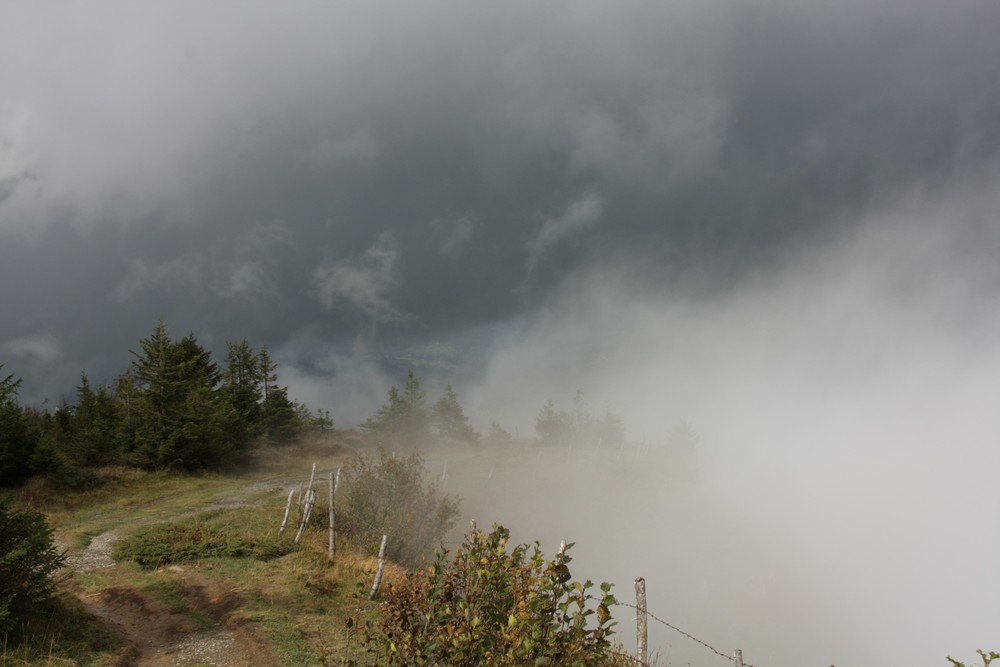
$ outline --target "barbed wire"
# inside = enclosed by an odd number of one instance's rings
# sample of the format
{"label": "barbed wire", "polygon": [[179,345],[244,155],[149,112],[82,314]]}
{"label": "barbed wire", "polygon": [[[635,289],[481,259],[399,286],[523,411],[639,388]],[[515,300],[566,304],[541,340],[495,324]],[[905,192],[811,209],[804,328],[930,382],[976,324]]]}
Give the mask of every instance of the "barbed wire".
{"label": "barbed wire", "polygon": [[[736,659],[733,655],[729,655],[720,651],[713,646],[670,623],[660,618],[646,610],[646,615],[653,620],[685,637],[707,649],[718,656],[735,663]],[[452,459],[453,463],[466,463],[486,459],[504,458],[512,454],[509,452],[493,452],[489,453],[480,453],[456,459]],[[643,662],[636,656],[627,653],[611,652],[615,655],[629,659],[639,667],[654,667],[650,664]],[[448,458],[440,461],[422,461],[425,468],[431,466],[435,467],[442,466],[445,471],[445,481],[447,477],[447,470]],[[617,602],[613,605],[638,610],[636,605],[625,602]],[[441,545],[462,545],[463,541],[442,541]],[[743,667],[758,667],[752,664],[744,662]],[[286,485],[293,480],[286,479],[281,481]],[[395,458],[396,451],[391,454]],[[304,477],[301,484],[305,484]]]}
{"label": "barbed wire", "polygon": [[[661,619],[647,610],[645,613],[650,618],[682,635],[708,649],[717,655],[730,661],[735,663],[735,658],[720,651],[706,642]],[[638,606],[624,602],[616,602],[614,606],[620,606],[638,610]],[[749,663],[744,663],[744,667],[757,667]]]}

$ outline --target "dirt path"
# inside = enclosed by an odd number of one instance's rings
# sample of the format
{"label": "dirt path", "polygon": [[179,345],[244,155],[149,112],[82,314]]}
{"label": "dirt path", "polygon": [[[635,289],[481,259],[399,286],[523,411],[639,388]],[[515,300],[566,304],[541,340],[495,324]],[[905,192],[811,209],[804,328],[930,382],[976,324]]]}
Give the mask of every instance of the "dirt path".
{"label": "dirt path", "polygon": [[[106,622],[121,642],[116,665],[129,666],[173,667],[203,665],[222,667],[267,667],[280,664],[267,638],[241,614],[245,602],[236,592],[190,568],[171,566],[163,574],[181,583],[188,613],[178,612],[146,596],[136,588],[127,585],[117,576],[118,566],[112,556],[113,545],[123,535],[113,529],[92,538],[85,549],[68,551],[65,569],[80,573],[97,572],[109,583],[101,592],[87,594],[82,584],[71,578],[62,585],[77,597],[91,613]],[[287,486],[288,481],[281,480],[246,487],[241,496],[224,499],[199,510],[246,505],[246,497],[266,488]],[[192,618],[192,611],[212,624],[210,628],[197,627]],[[191,515],[197,512],[184,512],[173,519]]]}
{"label": "dirt path", "polygon": [[189,613],[180,613],[150,599],[133,587],[112,585],[95,594],[85,595],[79,585],[71,582],[68,586],[91,612],[107,624],[121,642],[116,665],[163,667],[198,665],[266,667],[279,664],[269,643],[253,625],[239,614],[244,602],[237,593],[195,572],[173,568],[183,584],[185,602],[212,625],[206,629],[197,628]]}

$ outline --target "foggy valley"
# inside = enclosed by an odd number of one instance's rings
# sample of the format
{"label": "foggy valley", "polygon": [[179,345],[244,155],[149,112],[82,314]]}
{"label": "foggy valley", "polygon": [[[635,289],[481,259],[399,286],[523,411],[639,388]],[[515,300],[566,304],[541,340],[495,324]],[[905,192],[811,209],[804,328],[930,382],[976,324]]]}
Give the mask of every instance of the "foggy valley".
{"label": "foggy valley", "polygon": [[[547,555],[571,541],[574,577],[614,583],[618,600],[631,603],[634,577],[646,578],[650,612],[728,654],[737,649],[756,667],[804,665],[942,665],[999,647],[1000,455],[1000,4],[990,1],[793,3],[765,0],[657,4],[597,2],[470,4],[439,0],[423,3],[183,3],[141,7],[117,0],[95,7],[11,2],[1,27],[0,98],[0,378],[15,374],[19,404],[48,415],[73,398],[83,370],[95,386],[112,384],[156,321],[193,337],[219,360],[234,334],[269,350],[289,398],[313,410],[328,411],[337,429],[357,429],[415,369],[432,401],[450,384],[479,432],[497,423],[515,438],[424,452],[430,475],[463,500],[452,546],[471,520],[510,527],[514,541],[540,541]],[[548,399],[558,411],[620,416],[625,442],[538,444],[535,420]],[[729,661],[654,621],[649,646],[661,665],[722,665]],[[618,608],[619,638],[633,648],[634,614]]]}

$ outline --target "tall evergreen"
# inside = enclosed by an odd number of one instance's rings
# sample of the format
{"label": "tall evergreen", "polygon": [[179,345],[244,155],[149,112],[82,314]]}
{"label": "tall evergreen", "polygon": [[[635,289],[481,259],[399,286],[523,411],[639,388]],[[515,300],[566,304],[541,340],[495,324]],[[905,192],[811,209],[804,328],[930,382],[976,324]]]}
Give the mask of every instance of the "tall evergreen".
{"label": "tall evergreen", "polygon": [[408,371],[407,381],[402,393],[394,386],[390,388],[387,402],[380,407],[375,414],[360,425],[362,431],[376,436],[384,440],[397,441],[401,443],[422,441],[427,439],[430,433],[431,416],[425,404],[425,393],[412,369]]}
{"label": "tall evergreen", "polygon": [[[75,464],[90,466],[106,465],[115,461],[123,445],[122,418],[120,405],[106,387],[100,385],[95,391],[90,384],[87,375],[83,373],[77,391],[77,403],[68,424],[68,435],[67,452]],[[71,412],[63,409],[60,414]]]}
{"label": "tall evergreen", "polygon": [[[37,437],[31,430],[29,420],[17,401],[17,391],[22,381],[11,374],[0,380],[0,485],[7,485],[19,482],[27,478],[33,471],[30,466],[37,443]],[[4,367],[0,363],[0,371]]]}
{"label": "tall evergreen", "polygon": [[229,453],[233,444],[231,427],[236,420],[234,412],[227,403],[220,400],[217,388],[222,376],[220,369],[211,359],[210,353],[200,346],[192,333],[175,343],[171,339],[164,324],[160,321],[149,338],[140,341],[141,352],[134,352],[133,368],[140,390],[135,412],[135,450],[142,464],[157,467],[197,468],[217,463]]}
{"label": "tall evergreen", "polygon": [[222,381],[222,394],[232,410],[237,421],[233,426],[238,440],[246,442],[261,433],[263,426],[263,416],[262,411],[263,377],[260,369],[261,357],[255,354],[247,340],[243,339],[236,343],[227,342],[227,358]]}
{"label": "tall evergreen", "polygon": [[426,396],[414,371],[410,368],[402,397],[406,408],[402,425],[402,434],[407,438],[418,441],[425,440],[430,434],[431,415],[426,405]]}
{"label": "tall evergreen", "polygon": [[450,384],[447,385],[441,398],[435,403],[432,413],[433,424],[439,436],[450,438],[466,442],[477,442],[481,436],[473,427],[464,413],[457,396]]}

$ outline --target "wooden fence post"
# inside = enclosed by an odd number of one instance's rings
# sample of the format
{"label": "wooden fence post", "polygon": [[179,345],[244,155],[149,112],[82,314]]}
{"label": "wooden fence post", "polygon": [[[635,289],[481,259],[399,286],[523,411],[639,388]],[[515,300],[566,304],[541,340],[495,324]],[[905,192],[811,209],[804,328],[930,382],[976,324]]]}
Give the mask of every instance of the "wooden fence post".
{"label": "wooden fence post", "polygon": [[743,658],[741,649],[736,649],[735,654],[735,667],[743,667]]}
{"label": "wooden fence post", "polygon": [[295,543],[298,543],[309,521],[316,499],[316,495],[315,491],[308,492],[308,497],[300,526],[297,534],[294,540]]}
{"label": "wooden fence post", "polygon": [[329,556],[332,558],[335,554],[336,549],[335,536],[335,504],[336,490],[339,485],[340,472],[340,468],[338,468],[335,475],[331,470],[329,481],[330,486],[329,491],[329,535],[328,544]]}
{"label": "wooden fence post", "polygon": [[289,493],[283,520],[279,529],[279,534],[283,533],[286,527],[289,516],[295,490],[296,489],[292,488]]}
{"label": "wooden fence post", "polygon": [[647,642],[648,638],[647,621],[647,608],[645,582],[644,577],[638,577],[635,579],[636,603],[637,641],[637,655],[641,665],[646,665],[648,661],[648,653]]}
{"label": "wooden fence post", "polygon": [[387,540],[387,535],[383,535],[379,551],[377,571],[373,585],[369,597],[370,600],[374,600],[376,597],[381,584],[384,570],[385,556],[385,552]]}
{"label": "wooden fence post", "polygon": [[307,489],[307,493],[312,491],[315,479],[316,466],[317,464],[313,462],[312,466],[310,478],[309,483]]}

